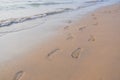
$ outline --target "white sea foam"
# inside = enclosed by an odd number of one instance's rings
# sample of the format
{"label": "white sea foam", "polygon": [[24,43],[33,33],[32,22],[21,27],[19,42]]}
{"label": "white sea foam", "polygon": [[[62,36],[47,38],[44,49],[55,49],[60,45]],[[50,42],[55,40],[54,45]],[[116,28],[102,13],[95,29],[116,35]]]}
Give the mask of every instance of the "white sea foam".
{"label": "white sea foam", "polygon": [[102,3],[102,4],[116,2],[120,0],[113,0],[115,1],[111,0],[83,0],[85,1],[81,0],[0,0],[0,27],[11,26],[9,25],[20,23],[31,20],[35,20],[34,19],[46,17],[50,15],[53,15],[66,12],[69,11],[73,11],[78,10],[82,8],[85,8],[90,6],[94,6],[98,5]]}

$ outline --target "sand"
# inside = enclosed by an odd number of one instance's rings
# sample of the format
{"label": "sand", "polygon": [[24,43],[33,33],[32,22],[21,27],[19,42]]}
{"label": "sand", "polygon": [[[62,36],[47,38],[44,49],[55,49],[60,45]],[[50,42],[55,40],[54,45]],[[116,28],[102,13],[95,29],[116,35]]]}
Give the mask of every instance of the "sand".
{"label": "sand", "polygon": [[1,67],[0,72],[0,80],[120,80],[120,36],[119,38],[120,32],[120,4],[117,4],[105,7],[104,7],[97,10],[88,14],[81,19],[75,22],[69,21],[67,26],[65,26],[58,28],[54,37],[48,38],[50,39],[41,44],[37,44],[34,48],[27,53],[21,56],[17,56],[17,57],[4,63]]}

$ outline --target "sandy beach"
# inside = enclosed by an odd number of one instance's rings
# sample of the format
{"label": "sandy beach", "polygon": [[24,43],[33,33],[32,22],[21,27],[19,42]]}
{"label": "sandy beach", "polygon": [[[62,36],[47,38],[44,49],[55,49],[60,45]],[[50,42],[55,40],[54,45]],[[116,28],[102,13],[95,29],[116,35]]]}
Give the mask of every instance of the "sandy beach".
{"label": "sandy beach", "polygon": [[[59,28],[57,27],[54,29],[52,31],[54,35],[46,35],[50,37],[49,38],[41,43],[37,43],[32,49],[28,51],[24,54],[23,55],[19,55],[5,62],[0,65],[0,80],[120,80],[120,28],[120,4],[117,4],[113,5],[100,8],[93,12],[89,13],[83,17],[75,21],[70,20],[66,22],[67,24],[68,25],[63,25]],[[15,34],[17,33],[12,33]]]}

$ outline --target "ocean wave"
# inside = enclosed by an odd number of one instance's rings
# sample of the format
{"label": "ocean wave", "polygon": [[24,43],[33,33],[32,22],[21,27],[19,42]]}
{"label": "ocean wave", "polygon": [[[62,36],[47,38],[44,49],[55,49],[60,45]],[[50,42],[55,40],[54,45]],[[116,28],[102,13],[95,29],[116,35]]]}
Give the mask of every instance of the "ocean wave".
{"label": "ocean wave", "polygon": [[[93,2],[92,4],[91,3],[86,3],[86,5],[81,5],[75,8],[71,8],[71,7],[70,8],[58,8],[59,9],[53,10],[54,11],[47,12],[42,14],[36,14],[36,15],[32,15],[32,16],[21,17],[21,18],[9,18],[10,19],[2,20],[0,21],[0,27],[5,27],[6,26],[6,27],[12,25],[12,24],[22,23],[22,22],[29,21],[29,20],[34,20],[35,19],[46,17],[51,15],[55,15],[55,14],[63,13],[63,12],[73,11],[76,10],[94,5],[94,4],[97,4]],[[38,4],[34,4],[34,5],[38,5]],[[52,2],[51,4],[53,4]],[[46,3],[47,4],[47,3]],[[33,4],[32,4],[33,5]]]}
{"label": "ocean wave", "polygon": [[73,10],[75,9],[67,8],[61,8],[55,11],[48,12],[43,14],[38,14],[31,16],[24,17],[20,18],[10,18],[5,20],[1,20],[0,23],[0,27],[9,26],[13,24],[20,23],[27,21],[32,20],[39,18],[47,17],[48,16],[61,13],[72,10]]}
{"label": "ocean wave", "polygon": [[91,0],[89,1],[84,2],[87,3],[94,3],[101,2],[105,2],[107,0]]}
{"label": "ocean wave", "polygon": [[[72,2],[23,2],[25,3],[21,2],[19,3],[0,3],[0,10],[9,10],[22,9],[26,9],[32,7],[30,8],[34,7],[33,8],[37,7],[37,8],[41,6],[45,6],[54,5],[67,4],[72,4]],[[4,4],[4,5],[3,6],[3,4]]]}
{"label": "ocean wave", "polygon": [[28,3],[28,5],[34,6],[45,5],[52,5],[65,4],[71,4],[73,2],[63,2],[65,3],[59,2],[49,2],[41,3],[36,2],[32,3]]}

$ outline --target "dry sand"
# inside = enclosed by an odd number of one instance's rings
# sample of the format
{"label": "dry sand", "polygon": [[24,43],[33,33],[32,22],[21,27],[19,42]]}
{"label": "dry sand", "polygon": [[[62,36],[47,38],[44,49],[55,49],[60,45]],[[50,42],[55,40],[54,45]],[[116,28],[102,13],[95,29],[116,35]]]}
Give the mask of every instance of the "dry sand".
{"label": "dry sand", "polygon": [[56,36],[52,38],[48,41],[41,44],[38,44],[35,48],[25,55],[16,57],[16,59],[7,62],[3,65],[1,65],[0,76],[0,80],[120,80],[120,36],[119,38],[120,32],[120,3],[115,5],[101,8],[94,12],[90,13],[81,19],[74,23],[70,21],[68,22],[68,26],[65,26],[58,29],[57,34]]}

